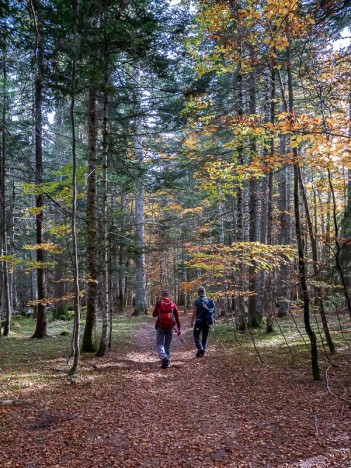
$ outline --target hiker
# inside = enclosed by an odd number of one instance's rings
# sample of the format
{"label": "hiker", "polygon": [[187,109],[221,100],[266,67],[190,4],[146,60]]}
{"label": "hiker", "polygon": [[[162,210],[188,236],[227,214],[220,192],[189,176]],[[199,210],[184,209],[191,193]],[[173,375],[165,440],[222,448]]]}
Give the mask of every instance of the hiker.
{"label": "hiker", "polygon": [[202,357],[205,355],[208,338],[209,330],[210,326],[214,324],[215,318],[215,305],[213,300],[205,296],[205,289],[202,287],[198,287],[198,298],[194,302],[194,306],[193,313],[191,321],[191,327],[195,324],[193,332],[194,339],[197,350],[196,356],[197,358]]}
{"label": "hiker", "polygon": [[162,360],[161,367],[164,369],[170,366],[171,354],[171,347],[173,328],[177,325],[177,335],[181,336],[181,326],[178,309],[176,304],[170,300],[170,290],[163,290],[161,300],[157,302],[152,313],[153,317],[157,317],[155,325],[157,333],[156,344],[156,348],[160,358]]}

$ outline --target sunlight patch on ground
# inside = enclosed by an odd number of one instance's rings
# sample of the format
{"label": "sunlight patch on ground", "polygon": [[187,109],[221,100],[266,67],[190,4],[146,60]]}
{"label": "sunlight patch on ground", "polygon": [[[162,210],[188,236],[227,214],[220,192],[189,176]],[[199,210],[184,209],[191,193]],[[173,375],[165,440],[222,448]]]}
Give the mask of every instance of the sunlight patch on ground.
{"label": "sunlight patch on ground", "polygon": [[128,360],[141,363],[148,363],[151,361],[149,360],[157,361],[158,359],[156,352],[152,354],[150,353],[131,352],[126,355],[126,360]]}
{"label": "sunlight patch on ground", "polygon": [[320,455],[318,456],[312,457],[308,459],[300,461],[298,464],[292,466],[302,468],[313,468],[317,467],[322,468],[330,466],[328,459],[324,456]]}
{"label": "sunlight patch on ground", "polygon": [[154,383],[155,380],[157,376],[157,374],[146,374],[141,371],[134,371],[133,374],[133,382],[134,380],[136,385],[140,385],[145,382]]}
{"label": "sunlight patch on ground", "polygon": [[[5,374],[1,376],[0,383],[0,399],[5,397],[18,398],[22,398],[25,396],[29,396],[39,390],[43,390],[51,388],[52,383],[48,380],[56,377],[53,375],[44,375],[37,373],[17,374]],[[1,392],[3,386],[5,387]]]}

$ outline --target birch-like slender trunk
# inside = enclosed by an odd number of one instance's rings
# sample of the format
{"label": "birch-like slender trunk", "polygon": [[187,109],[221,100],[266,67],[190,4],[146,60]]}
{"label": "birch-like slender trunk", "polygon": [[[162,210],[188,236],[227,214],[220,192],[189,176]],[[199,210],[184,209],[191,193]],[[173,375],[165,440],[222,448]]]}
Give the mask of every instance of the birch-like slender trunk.
{"label": "birch-like slender trunk", "polygon": [[337,217],[337,205],[336,200],[330,169],[327,170],[328,176],[328,183],[331,195],[332,205],[332,217],[334,225],[335,239],[334,243],[336,248],[335,256],[335,260],[336,268],[338,272],[342,286],[345,299],[345,303],[350,317],[351,317],[351,299],[348,291],[348,287],[346,278],[341,261],[341,248],[339,238],[339,227]]}
{"label": "birch-like slender trunk", "polygon": [[[76,219],[77,201],[77,166],[76,143],[75,109],[76,81],[76,55],[77,53],[76,48],[74,52],[72,67],[72,75],[71,79],[72,87],[70,109],[71,131],[72,173],[72,214],[71,218],[72,240],[73,262],[74,296],[74,322],[72,344],[73,363],[68,375],[71,376],[76,373],[78,367],[80,355],[80,319],[81,315],[80,298],[79,275],[78,250],[77,245]],[[79,13],[79,0],[76,2],[76,21],[78,21]],[[75,43],[75,48],[78,47]]]}
{"label": "birch-like slender trunk", "polygon": [[[296,235],[298,254],[298,263],[299,283],[303,302],[304,322],[306,332],[310,340],[311,346],[311,355],[312,373],[315,380],[321,380],[318,359],[318,352],[316,335],[311,326],[310,319],[310,302],[307,284],[307,273],[304,249],[303,244],[303,237],[301,224],[299,192],[300,168],[296,163],[294,166],[294,208]],[[294,110],[294,105],[291,56],[290,51],[290,45],[287,48],[287,64],[288,84],[289,106],[290,119],[293,120]],[[293,149],[294,160],[297,160],[297,149],[295,146]]]}
{"label": "birch-like slender trunk", "polygon": [[[135,221],[136,243],[136,248],[135,265],[136,269],[135,274],[136,281],[135,290],[135,300],[134,315],[147,314],[146,295],[145,257],[145,250],[144,227],[145,222],[144,207],[144,181],[140,178],[135,196]],[[136,160],[142,163],[143,159],[142,148],[142,136],[141,127],[142,123],[141,118],[141,88],[140,71],[137,65],[136,67],[135,73],[136,97],[136,109],[135,124],[134,147],[134,151]]]}
{"label": "birch-like slender trunk", "polygon": [[[331,195],[332,207],[333,207],[332,216],[334,227],[335,239],[334,243],[336,248],[335,257],[335,262],[336,268],[338,272],[342,286],[345,299],[345,303],[350,317],[351,317],[351,300],[348,288],[347,274],[344,271],[342,257],[342,251],[339,239],[340,230],[337,218],[337,206],[334,188],[330,168],[327,169],[329,190]],[[320,102],[324,125],[326,134],[328,130],[327,126],[323,101],[321,98]],[[349,112],[351,113],[351,102],[350,104]],[[349,128],[349,136],[351,133],[351,128]],[[326,137],[329,138],[329,135]],[[347,251],[349,247],[348,245]]]}
{"label": "birch-like slender trunk", "polygon": [[[308,202],[306,191],[303,182],[301,172],[299,172],[299,182],[303,199],[304,206],[310,241],[311,245],[313,264],[313,271],[317,282],[321,280],[320,274],[318,270],[318,254],[316,238],[313,228],[309,207]],[[323,299],[322,288],[319,286],[315,286],[316,296],[324,332],[329,349],[332,355],[335,353],[335,347],[330,333],[328,324],[325,312]]]}

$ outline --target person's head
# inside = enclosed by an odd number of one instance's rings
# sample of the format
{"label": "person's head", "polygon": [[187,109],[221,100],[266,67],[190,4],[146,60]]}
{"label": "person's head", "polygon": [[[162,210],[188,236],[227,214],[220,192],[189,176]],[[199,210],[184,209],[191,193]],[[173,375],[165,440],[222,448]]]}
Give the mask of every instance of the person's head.
{"label": "person's head", "polygon": [[162,291],[162,297],[165,298],[169,298],[170,296],[170,291],[166,289]]}
{"label": "person's head", "polygon": [[203,287],[199,287],[198,290],[198,296],[204,296],[205,294],[205,289]]}

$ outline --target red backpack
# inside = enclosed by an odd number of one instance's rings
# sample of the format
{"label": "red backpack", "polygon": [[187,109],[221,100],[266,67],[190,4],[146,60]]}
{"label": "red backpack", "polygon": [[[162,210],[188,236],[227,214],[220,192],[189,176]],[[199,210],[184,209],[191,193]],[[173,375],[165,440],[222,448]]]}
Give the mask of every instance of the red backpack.
{"label": "red backpack", "polygon": [[158,316],[157,325],[161,328],[166,329],[170,329],[175,325],[174,312],[174,303],[168,299],[161,299],[161,300],[158,305]]}

